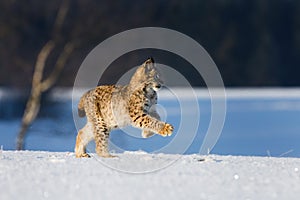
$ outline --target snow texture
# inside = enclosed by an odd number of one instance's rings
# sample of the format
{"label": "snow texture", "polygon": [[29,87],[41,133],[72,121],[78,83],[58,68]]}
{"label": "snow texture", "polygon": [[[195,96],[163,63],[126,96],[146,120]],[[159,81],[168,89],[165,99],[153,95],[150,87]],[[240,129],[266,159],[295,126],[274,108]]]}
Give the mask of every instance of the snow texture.
{"label": "snow texture", "polygon": [[[148,199],[231,199],[299,199],[300,193],[300,158],[292,158],[254,157],[207,155],[209,156],[191,155],[150,154],[143,152],[126,152],[122,154],[117,154],[119,158],[107,159],[100,158],[93,154],[91,159],[75,159],[74,153],[64,152],[14,151],[0,151],[0,200],[19,199],[25,200],[38,199],[102,199],[135,199],[139,200]],[[134,174],[113,169],[110,166],[138,172],[142,169],[155,169],[162,164],[169,163],[165,167],[154,172]]]}

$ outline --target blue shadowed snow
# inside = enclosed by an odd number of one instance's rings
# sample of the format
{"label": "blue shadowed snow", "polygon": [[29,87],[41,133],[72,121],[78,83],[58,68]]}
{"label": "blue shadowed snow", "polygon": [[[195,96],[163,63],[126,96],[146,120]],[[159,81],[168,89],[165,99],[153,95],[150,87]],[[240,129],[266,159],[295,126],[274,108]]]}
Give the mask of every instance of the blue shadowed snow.
{"label": "blue shadowed snow", "polygon": [[[227,101],[227,113],[224,128],[220,138],[211,153],[217,154],[269,156],[277,156],[300,157],[300,96],[283,97],[276,95],[245,96],[240,98],[238,95],[233,98],[229,95]],[[56,99],[52,97],[47,99],[43,103],[42,109],[36,121],[30,126],[26,142],[25,148],[29,150],[68,151],[73,151],[77,132],[73,120],[71,98]],[[176,133],[169,137],[164,138],[157,135],[147,139],[142,139],[140,135],[140,130],[127,127],[124,131],[120,130],[116,130],[111,133],[111,150],[117,152],[121,149],[128,151],[137,150],[143,150],[148,152],[152,152],[164,147],[170,143],[176,136],[177,131],[182,118],[186,119],[190,123],[194,123],[197,118],[194,107],[185,107],[186,111],[182,117],[179,103],[175,98],[159,98],[159,105],[158,109],[163,119],[174,125]],[[15,149],[15,139],[20,123],[25,101],[17,98],[6,97],[5,95],[0,93],[0,143],[6,151]],[[198,100],[200,112],[200,120],[198,132],[191,144],[184,153],[187,154],[198,153],[209,124],[211,116],[211,104],[209,98],[203,98],[199,97]],[[184,141],[184,137],[181,137],[182,144],[189,144],[189,141]],[[93,151],[94,143],[89,144],[89,150]],[[189,105],[189,98],[184,98],[185,104]],[[188,129],[183,134],[192,134]],[[174,153],[177,153],[173,147]]]}

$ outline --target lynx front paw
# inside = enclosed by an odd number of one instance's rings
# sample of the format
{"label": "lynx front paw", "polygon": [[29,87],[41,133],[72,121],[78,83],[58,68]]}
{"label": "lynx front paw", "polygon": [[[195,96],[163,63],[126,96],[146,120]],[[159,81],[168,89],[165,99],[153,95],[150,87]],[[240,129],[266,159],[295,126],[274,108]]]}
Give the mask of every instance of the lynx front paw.
{"label": "lynx front paw", "polygon": [[164,137],[169,136],[171,136],[174,129],[173,126],[167,123],[164,125],[164,126],[158,133]]}

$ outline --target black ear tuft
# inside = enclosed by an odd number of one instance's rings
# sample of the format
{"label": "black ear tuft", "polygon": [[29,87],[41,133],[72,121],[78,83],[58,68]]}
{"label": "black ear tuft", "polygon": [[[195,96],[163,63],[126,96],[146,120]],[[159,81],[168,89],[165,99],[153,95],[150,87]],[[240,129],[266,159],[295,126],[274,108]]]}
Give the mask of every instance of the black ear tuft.
{"label": "black ear tuft", "polygon": [[151,69],[154,64],[154,59],[151,57],[149,58],[144,62],[144,66],[150,69]]}
{"label": "black ear tuft", "polygon": [[154,62],[154,61],[153,57],[150,57],[149,59],[153,64]]}

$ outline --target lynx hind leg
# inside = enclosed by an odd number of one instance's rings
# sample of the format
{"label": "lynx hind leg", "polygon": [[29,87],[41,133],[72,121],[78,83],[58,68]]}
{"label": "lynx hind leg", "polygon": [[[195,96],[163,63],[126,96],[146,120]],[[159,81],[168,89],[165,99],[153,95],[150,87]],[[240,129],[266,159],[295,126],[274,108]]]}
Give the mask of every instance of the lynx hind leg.
{"label": "lynx hind leg", "polygon": [[110,131],[106,126],[105,124],[100,124],[97,126],[95,126],[95,136],[96,152],[98,156],[106,158],[111,158],[116,157],[118,156],[111,155],[109,152],[108,147],[109,135]]}
{"label": "lynx hind leg", "polygon": [[96,152],[98,156],[106,158],[111,158],[116,157],[118,156],[111,155],[108,150],[108,145],[109,135],[108,131],[106,134],[106,132],[104,133],[98,133],[95,135],[96,151]]}
{"label": "lynx hind leg", "polygon": [[93,135],[93,130],[90,124],[91,123],[87,123],[78,133],[77,137],[76,138],[75,154],[77,158],[86,157],[90,157],[90,155],[86,153],[86,145],[92,140],[94,136]]}

